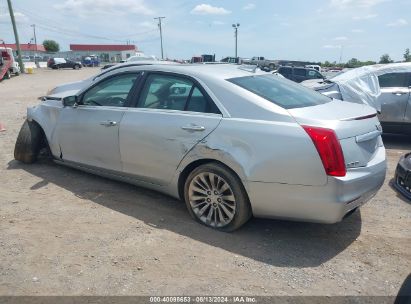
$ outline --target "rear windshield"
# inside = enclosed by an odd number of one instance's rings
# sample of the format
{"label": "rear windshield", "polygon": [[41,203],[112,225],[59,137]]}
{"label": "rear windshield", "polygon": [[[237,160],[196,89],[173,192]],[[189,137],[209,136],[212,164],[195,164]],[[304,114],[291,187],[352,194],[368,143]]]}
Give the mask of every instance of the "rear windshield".
{"label": "rear windshield", "polygon": [[286,109],[306,107],[318,105],[327,103],[331,101],[331,99],[317,92],[302,86],[289,80],[283,79],[275,75],[260,75],[256,76],[250,76],[228,79],[228,81],[233,83]]}

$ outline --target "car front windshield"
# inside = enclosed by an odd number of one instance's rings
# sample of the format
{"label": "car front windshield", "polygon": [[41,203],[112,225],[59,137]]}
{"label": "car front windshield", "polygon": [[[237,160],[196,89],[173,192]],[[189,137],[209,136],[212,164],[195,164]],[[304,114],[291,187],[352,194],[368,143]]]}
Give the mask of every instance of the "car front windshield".
{"label": "car front windshield", "polygon": [[279,78],[278,76],[272,75],[256,75],[254,76],[248,76],[228,79],[228,81],[241,87],[259,96],[264,98],[273,103],[286,109],[306,107],[318,105],[327,103],[331,101],[331,99],[321,94],[286,79]]}

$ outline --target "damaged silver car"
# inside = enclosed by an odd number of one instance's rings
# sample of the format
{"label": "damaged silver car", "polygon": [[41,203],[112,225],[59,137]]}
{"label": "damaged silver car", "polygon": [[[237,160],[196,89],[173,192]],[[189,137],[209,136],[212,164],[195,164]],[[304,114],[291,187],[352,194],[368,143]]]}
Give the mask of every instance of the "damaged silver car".
{"label": "damaged silver car", "polygon": [[28,108],[27,118],[18,136],[15,148],[15,159],[27,163],[35,162],[42,147],[47,148],[56,163],[73,167],[95,174],[150,188],[184,200],[191,215],[202,224],[223,231],[232,231],[243,225],[251,216],[331,223],[339,222],[373,197],[383,183],[386,171],[385,149],[381,139],[381,128],[374,109],[369,106],[336,101],[293,82],[265,72],[232,65],[147,65],[143,66],[126,66],[109,71],[80,90],[67,91],[44,97],[39,105]]}

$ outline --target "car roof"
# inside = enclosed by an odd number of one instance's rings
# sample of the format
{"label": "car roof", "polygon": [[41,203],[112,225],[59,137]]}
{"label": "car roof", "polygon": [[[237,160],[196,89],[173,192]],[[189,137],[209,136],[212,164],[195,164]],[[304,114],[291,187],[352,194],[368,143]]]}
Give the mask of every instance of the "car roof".
{"label": "car roof", "polygon": [[232,78],[249,76],[262,75],[269,75],[270,73],[265,72],[258,69],[253,68],[253,66],[247,67],[241,65],[227,64],[218,64],[214,65],[206,64],[185,64],[165,65],[151,64],[153,65],[138,66],[128,67],[125,69],[133,70],[137,70],[154,71],[176,73],[199,78],[211,78],[224,80]]}
{"label": "car roof", "polygon": [[180,64],[175,62],[165,61],[145,60],[142,61],[126,62],[115,64],[108,68],[102,71],[98,74],[94,76],[93,77],[93,81],[94,80],[112,72],[117,70],[130,68],[138,66],[157,65],[163,65]]}

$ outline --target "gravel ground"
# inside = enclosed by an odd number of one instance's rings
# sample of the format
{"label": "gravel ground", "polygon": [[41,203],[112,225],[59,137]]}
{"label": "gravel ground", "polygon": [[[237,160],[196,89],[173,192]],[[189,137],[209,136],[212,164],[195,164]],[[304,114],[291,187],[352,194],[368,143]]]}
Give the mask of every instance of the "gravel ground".
{"label": "gravel ground", "polygon": [[335,225],[323,225],[270,220],[252,219],[242,230],[229,234],[217,232],[195,223],[189,216],[183,203],[158,193],[84,173],[45,161],[31,165],[23,165],[13,160],[14,145],[19,129],[25,118],[26,107],[39,102],[35,99],[57,84],[86,78],[99,70],[91,68],[79,70],[37,70],[31,75],[22,75],[0,83],[0,121],[8,129],[0,134],[0,295],[289,295],[395,295],[404,279],[411,272],[411,204],[398,195],[389,184],[400,156],[411,148],[411,138],[404,136],[385,136],[384,141],[387,148],[388,170],[385,185],[371,201],[343,222]]}

